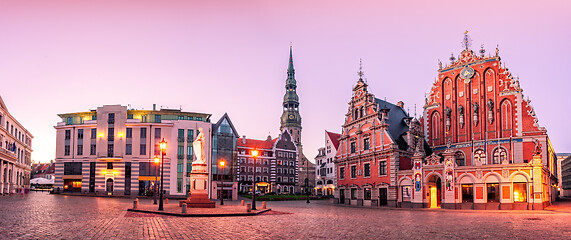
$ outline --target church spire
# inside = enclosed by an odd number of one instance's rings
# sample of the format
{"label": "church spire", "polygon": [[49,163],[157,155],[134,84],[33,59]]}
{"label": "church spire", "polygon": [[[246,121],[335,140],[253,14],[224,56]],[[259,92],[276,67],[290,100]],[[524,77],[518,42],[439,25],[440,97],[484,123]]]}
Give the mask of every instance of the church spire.
{"label": "church spire", "polygon": [[293,63],[292,46],[290,41],[290,50],[289,63],[287,71],[288,77],[288,79],[294,79],[295,70],[294,69]]}

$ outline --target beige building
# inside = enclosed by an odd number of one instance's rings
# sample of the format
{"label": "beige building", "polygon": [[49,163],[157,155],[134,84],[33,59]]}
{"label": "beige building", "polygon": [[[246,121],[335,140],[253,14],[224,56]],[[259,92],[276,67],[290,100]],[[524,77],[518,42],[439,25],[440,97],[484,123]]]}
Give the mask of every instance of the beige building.
{"label": "beige building", "polygon": [[125,106],[115,105],[105,105],[94,110],[83,112],[60,114],[62,121],[57,123],[56,152],[55,182],[54,191],[98,195],[128,195],[135,196],[140,195],[153,196],[156,174],[160,183],[160,166],[154,163],[155,156],[160,157],[159,143],[163,138],[167,143],[167,147],[164,165],[164,189],[167,196],[185,196],[188,190],[189,179],[188,174],[191,170],[191,164],[194,158],[192,143],[198,134],[201,128],[204,132],[207,164],[210,169],[211,129],[210,114],[187,112],[172,109],[148,110],[129,109]]}
{"label": "beige building", "polygon": [[10,114],[2,98],[0,96],[0,183],[0,194],[13,194],[29,188],[31,168],[31,163],[32,141],[33,137],[31,133],[27,130]]}

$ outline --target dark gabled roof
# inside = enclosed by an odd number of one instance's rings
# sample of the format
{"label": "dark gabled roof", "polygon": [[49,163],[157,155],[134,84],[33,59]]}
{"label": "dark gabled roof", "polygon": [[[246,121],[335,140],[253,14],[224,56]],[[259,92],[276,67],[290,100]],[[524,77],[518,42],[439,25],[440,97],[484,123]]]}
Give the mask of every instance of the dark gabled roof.
{"label": "dark gabled roof", "polygon": [[390,137],[398,144],[400,149],[406,149],[407,145],[406,140],[401,136],[407,133],[409,129],[407,123],[406,125],[405,119],[410,119],[409,114],[400,107],[389,102],[376,98],[375,97],[375,101],[378,105],[380,110],[384,110],[388,112],[388,118],[387,122],[389,125],[388,130]]}
{"label": "dark gabled roof", "polygon": [[216,132],[223,121],[225,119],[227,120],[236,138],[237,136],[237,139],[240,135],[237,132],[234,126],[227,113],[223,113],[225,114],[216,122],[218,123],[213,124],[212,129],[213,127],[212,134],[213,134]]}

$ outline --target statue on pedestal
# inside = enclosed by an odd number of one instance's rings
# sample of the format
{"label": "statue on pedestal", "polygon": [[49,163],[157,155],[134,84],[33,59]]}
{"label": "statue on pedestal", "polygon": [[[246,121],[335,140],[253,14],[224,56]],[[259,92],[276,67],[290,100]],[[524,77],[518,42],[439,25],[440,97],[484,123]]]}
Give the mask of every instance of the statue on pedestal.
{"label": "statue on pedestal", "polygon": [[196,157],[196,158],[193,162],[194,165],[196,163],[203,164],[206,162],[205,159],[205,139],[202,128],[199,128],[199,134],[193,143],[194,152]]}

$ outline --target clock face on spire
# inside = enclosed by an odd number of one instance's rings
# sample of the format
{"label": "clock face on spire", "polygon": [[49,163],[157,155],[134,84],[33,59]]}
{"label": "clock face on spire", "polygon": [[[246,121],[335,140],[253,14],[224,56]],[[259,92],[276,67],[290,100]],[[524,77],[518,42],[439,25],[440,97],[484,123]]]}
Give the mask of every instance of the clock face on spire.
{"label": "clock face on spire", "polygon": [[288,118],[291,120],[293,120],[295,118],[294,114],[289,114]]}

